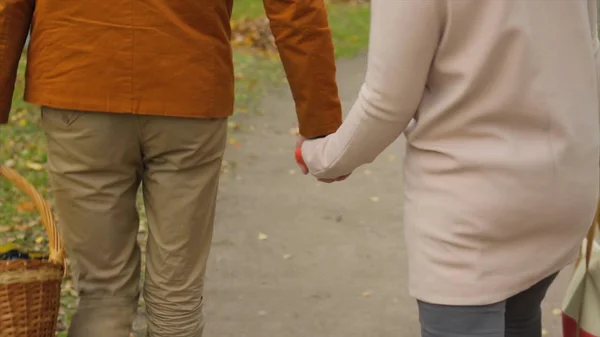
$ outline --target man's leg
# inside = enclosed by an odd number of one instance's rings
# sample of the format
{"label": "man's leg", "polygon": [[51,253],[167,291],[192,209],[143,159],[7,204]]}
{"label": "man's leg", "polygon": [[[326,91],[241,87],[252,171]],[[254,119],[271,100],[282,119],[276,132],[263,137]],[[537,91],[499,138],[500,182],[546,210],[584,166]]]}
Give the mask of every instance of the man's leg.
{"label": "man's leg", "polygon": [[142,130],[144,161],[146,168],[143,180],[145,204],[148,217],[149,233],[147,248],[147,276],[144,288],[148,320],[148,336],[153,337],[201,337],[204,326],[202,310],[202,295],[206,265],[212,238],[216,199],[221,164],[226,142],[227,119],[191,119],[150,116],[144,119]]}
{"label": "man's leg", "polygon": [[542,333],[542,319],[541,304],[546,294],[548,289],[558,274],[554,274],[549,277],[541,281],[530,288],[510,298],[506,302],[506,311],[505,315],[506,333],[505,337],[541,337]]}
{"label": "man's leg", "polygon": [[136,209],[136,193],[140,183],[141,159],[138,134],[139,127],[136,116],[69,111],[44,108],[42,122],[48,141],[49,168],[52,188],[61,231],[73,266],[73,278],[80,297],[79,307],[73,318],[68,337],[128,337],[136,311],[139,294],[140,254],[137,242],[138,216]]}
{"label": "man's leg", "polygon": [[478,306],[452,306],[432,304],[418,301],[419,313],[422,333],[422,337],[504,337],[505,331],[504,322],[505,302],[488,305]]}

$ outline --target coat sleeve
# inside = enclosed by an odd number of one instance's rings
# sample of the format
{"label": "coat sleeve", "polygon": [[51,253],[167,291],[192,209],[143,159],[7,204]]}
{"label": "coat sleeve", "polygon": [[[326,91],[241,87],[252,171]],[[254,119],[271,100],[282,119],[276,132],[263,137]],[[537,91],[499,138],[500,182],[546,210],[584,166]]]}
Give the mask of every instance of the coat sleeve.
{"label": "coat sleeve", "polygon": [[265,8],[275,40],[289,83],[296,106],[296,110],[301,135],[310,138],[324,136],[335,132],[341,123],[341,107],[336,80],[336,69],[332,36],[330,31],[326,9],[323,0],[263,0]]}
{"label": "coat sleeve", "polygon": [[[596,66],[596,70],[597,80],[596,84],[598,88],[598,98],[600,103],[600,42],[598,34],[598,25],[597,21],[598,15],[598,5],[597,0],[588,0],[588,14],[591,33],[593,47]],[[600,105],[599,107],[598,112],[600,116]]]}
{"label": "coat sleeve", "polygon": [[18,66],[19,62],[30,26],[34,8],[34,4],[33,0],[2,0],[0,3],[0,124],[7,123],[11,106]]}
{"label": "coat sleeve", "polygon": [[425,91],[431,64],[437,49],[445,21],[445,0],[404,0],[400,1],[372,0],[371,7],[372,16],[367,71],[365,81],[347,118],[336,133],[322,139],[304,142],[302,149],[304,159],[311,173],[319,178],[332,179],[348,174],[361,165],[372,162],[380,153],[402,134],[415,114]]}

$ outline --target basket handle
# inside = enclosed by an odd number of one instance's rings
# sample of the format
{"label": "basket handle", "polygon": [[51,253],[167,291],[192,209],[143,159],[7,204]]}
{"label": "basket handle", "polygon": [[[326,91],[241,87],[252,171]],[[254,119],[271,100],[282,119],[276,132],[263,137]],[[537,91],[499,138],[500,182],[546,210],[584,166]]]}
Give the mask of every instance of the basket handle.
{"label": "basket handle", "polygon": [[5,166],[0,165],[0,176],[2,176],[29,197],[34,204],[41,217],[42,224],[47,234],[49,242],[49,262],[64,265],[65,261],[64,248],[63,243],[59,235],[58,230],[49,205],[47,201],[42,196],[28,181],[14,170]]}

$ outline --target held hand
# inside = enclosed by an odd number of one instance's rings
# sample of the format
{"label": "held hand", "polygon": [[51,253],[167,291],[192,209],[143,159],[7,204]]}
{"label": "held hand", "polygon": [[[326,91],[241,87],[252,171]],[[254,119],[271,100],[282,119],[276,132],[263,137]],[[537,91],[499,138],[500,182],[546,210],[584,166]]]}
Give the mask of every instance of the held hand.
{"label": "held hand", "polygon": [[296,162],[302,173],[302,174],[307,175],[309,172],[308,168],[305,163],[303,159],[302,154],[301,147],[297,147],[294,154]]}
{"label": "held hand", "polygon": [[301,149],[302,145],[306,139],[305,137],[301,136],[299,136],[296,143],[295,153],[294,154],[296,162],[300,169],[302,173],[302,174],[307,175],[309,172],[308,168],[304,162]]}
{"label": "held hand", "polygon": [[[296,145],[295,153],[294,154],[296,162],[300,169],[303,174],[306,175],[310,172],[304,160],[302,154],[302,145],[306,138],[302,136],[299,136]],[[318,179],[318,181],[325,183],[330,183],[342,181],[346,180],[351,174],[348,174],[341,177],[334,179]]]}

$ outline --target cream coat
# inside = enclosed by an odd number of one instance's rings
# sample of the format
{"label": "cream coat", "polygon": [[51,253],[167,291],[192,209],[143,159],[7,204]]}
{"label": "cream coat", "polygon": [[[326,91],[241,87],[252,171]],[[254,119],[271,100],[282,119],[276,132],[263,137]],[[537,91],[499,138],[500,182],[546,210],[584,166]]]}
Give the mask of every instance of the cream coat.
{"label": "cream coat", "polygon": [[596,55],[598,50],[595,0],[510,0],[373,0],[371,36],[367,75],[359,96],[343,125],[334,135],[303,143],[304,158],[312,174],[321,178],[335,178],[351,172],[361,165],[371,162],[404,131],[413,117],[416,122],[408,133],[404,172],[405,186],[404,221],[409,263],[410,293],[423,301],[453,305],[489,304],[506,299],[574,261],[578,247],[592,220],[598,196],[599,176],[599,110]]}

